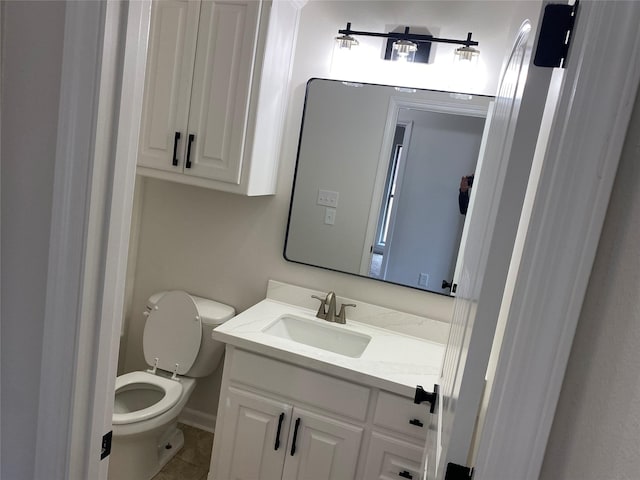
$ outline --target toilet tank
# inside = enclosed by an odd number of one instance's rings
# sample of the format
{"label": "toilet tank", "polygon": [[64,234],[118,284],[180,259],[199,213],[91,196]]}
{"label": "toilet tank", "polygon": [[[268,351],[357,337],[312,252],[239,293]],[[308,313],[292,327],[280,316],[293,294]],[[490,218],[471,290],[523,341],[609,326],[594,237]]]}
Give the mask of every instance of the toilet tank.
{"label": "toilet tank", "polygon": [[[217,369],[222,359],[226,345],[211,338],[213,329],[220,325],[235,315],[235,310],[233,307],[205,298],[190,295],[194,301],[200,317],[202,325],[202,335],[199,352],[191,368],[186,372],[185,376],[197,378],[198,377],[205,377],[211,374]],[[161,292],[150,296],[147,306],[148,310],[152,310],[155,305],[165,292]]]}

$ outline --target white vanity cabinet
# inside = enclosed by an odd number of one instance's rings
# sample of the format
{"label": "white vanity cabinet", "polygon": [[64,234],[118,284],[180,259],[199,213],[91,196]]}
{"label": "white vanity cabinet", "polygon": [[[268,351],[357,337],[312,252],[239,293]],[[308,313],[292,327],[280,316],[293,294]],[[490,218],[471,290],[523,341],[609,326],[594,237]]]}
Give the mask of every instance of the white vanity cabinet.
{"label": "white vanity cabinet", "polygon": [[263,195],[275,193],[277,167],[289,78],[300,4],[286,0],[155,0],[152,10],[138,159],[138,174],[246,195]]}
{"label": "white vanity cabinet", "polygon": [[247,351],[228,345],[226,354],[209,480],[246,479],[292,479],[309,480],[418,478],[429,419],[428,407],[413,404],[412,399]]}
{"label": "white vanity cabinet", "polygon": [[369,398],[369,389],[275,360],[231,347],[227,348],[209,479],[259,479],[263,480],[286,479],[314,480],[351,479],[355,476],[364,430],[362,425]]}
{"label": "white vanity cabinet", "polygon": [[216,478],[263,479],[314,479],[351,478],[355,470],[362,434],[361,428],[269,398],[231,387],[226,395],[227,408],[224,430],[219,434],[228,440],[222,443]]}

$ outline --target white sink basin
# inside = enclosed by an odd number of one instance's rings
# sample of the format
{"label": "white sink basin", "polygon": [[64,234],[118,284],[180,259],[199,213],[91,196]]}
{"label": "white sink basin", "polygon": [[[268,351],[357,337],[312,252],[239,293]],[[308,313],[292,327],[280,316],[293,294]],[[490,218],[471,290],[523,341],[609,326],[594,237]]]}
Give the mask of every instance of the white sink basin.
{"label": "white sink basin", "polygon": [[354,358],[360,357],[371,340],[371,336],[344,329],[341,325],[336,325],[320,320],[316,321],[289,315],[283,315],[263,329],[264,333],[313,347],[339,354]]}

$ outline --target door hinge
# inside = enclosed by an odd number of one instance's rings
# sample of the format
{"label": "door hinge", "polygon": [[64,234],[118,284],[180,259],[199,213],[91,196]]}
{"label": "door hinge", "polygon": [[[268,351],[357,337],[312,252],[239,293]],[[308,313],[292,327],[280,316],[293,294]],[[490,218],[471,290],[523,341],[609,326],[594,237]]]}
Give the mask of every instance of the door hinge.
{"label": "door hinge", "polygon": [[534,65],[542,67],[565,67],[567,54],[569,49],[578,6],[578,0],[574,5],[560,4],[552,4],[546,5],[543,16],[534,59]]}
{"label": "door hinge", "polygon": [[449,464],[448,462],[444,480],[470,480],[473,478],[474,470],[473,468],[460,465],[450,462]]}
{"label": "door hinge", "polygon": [[108,456],[110,455],[111,451],[112,440],[112,436],[113,432],[109,430],[109,432],[105,434],[102,438],[102,440],[100,460],[102,460]]}
{"label": "door hinge", "polygon": [[434,413],[439,393],[439,385],[435,384],[433,392],[428,392],[424,390],[422,386],[418,385],[415,392],[414,401],[415,404],[419,404],[423,402],[427,402],[430,403],[430,413]]}

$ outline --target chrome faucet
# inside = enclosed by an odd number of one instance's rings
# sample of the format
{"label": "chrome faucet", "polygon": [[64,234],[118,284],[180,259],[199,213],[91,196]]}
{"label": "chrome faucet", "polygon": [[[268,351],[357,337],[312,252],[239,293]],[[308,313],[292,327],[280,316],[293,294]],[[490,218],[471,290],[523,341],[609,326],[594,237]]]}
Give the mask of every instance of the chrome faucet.
{"label": "chrome faucet", "polygon": [[311,297],[321,301],[316,317],[330,322],[334,322],[342,324],[346,324],[346,318],[345,307],[355,307],[355,304],[342,304],[338,315],[336,317],[336,299],[334,291],[329,291],[325,298],[314,295]]}

